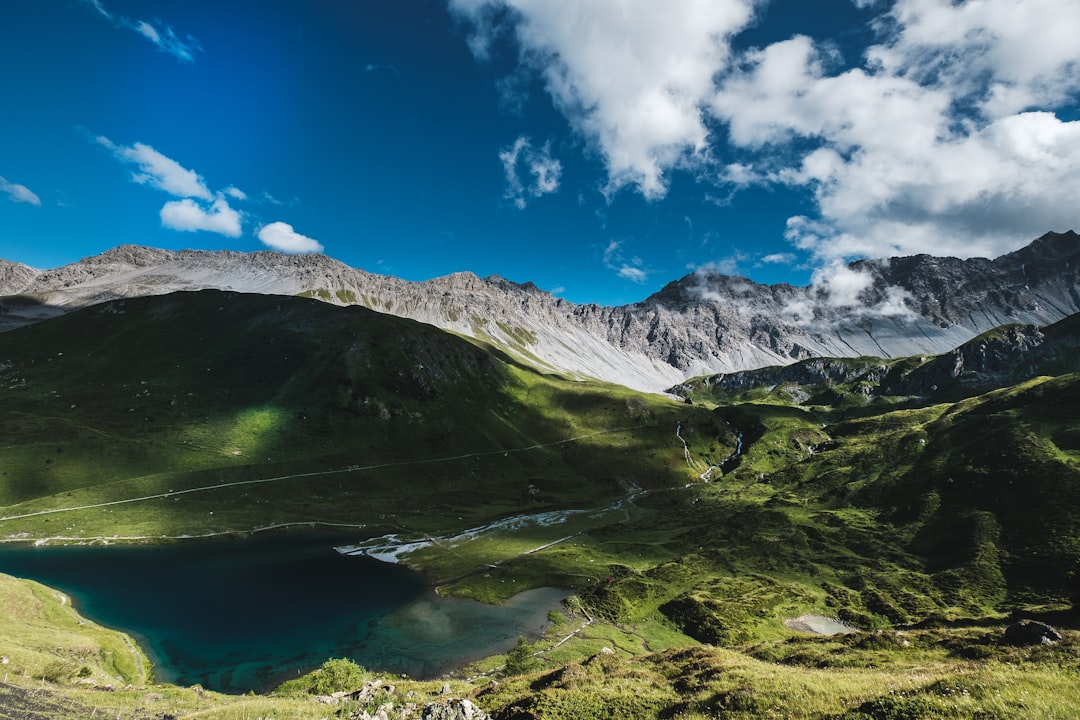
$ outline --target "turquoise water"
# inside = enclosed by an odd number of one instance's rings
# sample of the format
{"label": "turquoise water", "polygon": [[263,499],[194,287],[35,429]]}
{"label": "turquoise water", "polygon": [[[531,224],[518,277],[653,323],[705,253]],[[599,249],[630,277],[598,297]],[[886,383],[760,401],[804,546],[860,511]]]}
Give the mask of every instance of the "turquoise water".
{"label": "turquoise water", "polygon": [[321,664],[327,657],[348,657],[366,667],[423,678],[436,677],[472,660],[510,649],[520,635],[537,635],[546,624],[547,615],[568,593],[550,587],[523,593],[501,607],[437,597],[420,574],[366,557],[341,555],[332,549],[342,538],[289,534],[265,538],[224,541],[195,541],[159,546],[0,548],[0,572],[36,580],[70,594],[82,613],[99,623],[131,633],[154,661],[157,680],[184,685],[196,684],[226,692],[262,691]]}

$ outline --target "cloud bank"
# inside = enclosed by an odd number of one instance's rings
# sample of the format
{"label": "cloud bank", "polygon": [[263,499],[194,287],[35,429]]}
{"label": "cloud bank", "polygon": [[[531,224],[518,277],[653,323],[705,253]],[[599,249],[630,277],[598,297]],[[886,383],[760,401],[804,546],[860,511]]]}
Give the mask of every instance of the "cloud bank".
{"label": "cloud bank", "polygon": [[517,47],[518,68],[540,77],[554,104],[606,166],[606,193],[630,187],[652,201],[664,198],[673,172],[685,171],[729,191],[750,186],[783,186],[804,191],[813,199],[814,212],[788,219],[787,239],[823,267],[838,259],[928,252],[964,257],[1001,255],[1047,230],[1080,226],[1075,190],[1080,184],[1080,123],[1070,111],[1080,99],[1080,7],[1076,0],[899,0],[889,3],[858,0],[855,5],[872,14],[873,42],[857,57],[844,59],[836,45],[800,35],[735,54],[732,39],[770,8],[764,0],[673,0],[663,3],[628,3],[621,0],[447,0],[469,28],[469,45],[480,61],[488,57],[499,38],[509,38]]}
{"label": "cloud bank", "polygon": [[470,48],[483,59],[495,34],[503,30],[499,11],[510,11],[522,63],[539,73],[556,105],[577,131],[596,146],[607,165],[607,192],[612,193],[625,186],[634,186],[648,198],[663,198],[668,188],[667,172],[684,163],[692,163],[708,152],[708,137],[703,110],[713,90],[713,77],[727,67],[730,53],[727,40],[751,21],[755,3],[751,0],[671,0],[661,3],[629,3],[617,0],[450,0],[450,7],[471,24]]}

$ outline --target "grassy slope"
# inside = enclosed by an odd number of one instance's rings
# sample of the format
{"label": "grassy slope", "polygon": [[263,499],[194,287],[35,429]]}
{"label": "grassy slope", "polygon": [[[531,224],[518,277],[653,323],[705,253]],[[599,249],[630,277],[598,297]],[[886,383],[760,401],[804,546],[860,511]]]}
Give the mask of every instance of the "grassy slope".
{"label": "grassy slope", "polygon": [[[0,522],[0,532],[57,535],[55,522],[72,534],[164,534],[252,528],[270,522],[324,520],[367,524],[372,531],[452,533],[504,515],[564,508],[601,508],[636,486],[651,490],[634,504],[551,528],[492,535],[410,557],[458,593],[495,601],[513,589],[554,582],[575,587],[583,607],[553,631],[542,660],[545,669],[493,689],[463,686],[488,710],[517,706],[542,717],[653,716],[661,710],[698,718],[726,713],[734,717],[1075,717],[1075,632],[1054,649],[1011,649],[1000,642],[1006,612],[1065,603],[1078,551],[1076,376],[1044,378],[952,404],[868,404],[862,387],[832,388],[835,404],[799,406],[790,399],[820,394],[773,392],[711,412],[625,391],[543,377],[434,331],[369,314],[346,317],[268,307],[243,296],[199,293],[199,313],[155,338],[147,325],[131,343],[95,329],[84,352],[97,370],[76,381],[64,347],[75,347],[76,325],[55,331],[55,339],[0,346],[9,388],[0,397],[22,412],[0,466],[32,481],[25,488],[2,484],[16,509],[64,507],[151,491],[357,465],[424,462],[249,486],[109,508]],[[836,616],[880,633],[828,641],[796,636],[781,621],[806,611]],[[735,431],[742,434],[744,454],[715,482],[696,482],[696,475],[732,452]],[[289,349],[267,351],[264,370],[237,372],[246,348],[272,340]],[[941,617],[950,623],[894,635],[893,627]],[[681,421],[696,468],[688,468],[673,427]],[[522,452],[504,452],[617,428],[622,430]],[[261,307],[268,327],[261,339],[246,330]],[[129,300],[123,312],[161,314],[162,308]],[[493,452],[478,458],[426,463],[465,451]],[[725,648],[682,650],[692,638]],[[141,360],[135,347],[168,347]],[[202,364],[227,379],[204,381]],[[520,554],[568,535],[572,537],[539,552]],[[582,663],[606,645],[617,653]],[[115,400],[92,383],[127,392]],[[195,392],[200,404],[182,405],[184,391]],[[363,354],[376,343],[406,344]],[[82,475],[92,457],[96,474]],[[203,333],[199,344],[182,333]]]}
{"label": "grassy slope", "polygon": [[[575,383],[530,372],[485,349],[426,326],[358,308],[336,308],[308,300],[204,292],[111,303],[0,337],[4,413],[0,418],[0,517],[2,536],[93,538],[112,535],[157,537],[248,530],[279,523],[327,522],[366,526],[369,532],[455,532],[504,515],[570,507],[598,507],[625,495],[628,482],[647,488],[669,486],[691,478],[673,430],[680,421],[712,430],[708,412],[601,384]],[[43,510],[80,507],[157,494],[165,497],[80,511],[32,515]],[[250,484],[192,493],[182,491],[239,482]],[[304,475],[260,484],[249,481]],[[726,441],[702,437],[712,445]]]}

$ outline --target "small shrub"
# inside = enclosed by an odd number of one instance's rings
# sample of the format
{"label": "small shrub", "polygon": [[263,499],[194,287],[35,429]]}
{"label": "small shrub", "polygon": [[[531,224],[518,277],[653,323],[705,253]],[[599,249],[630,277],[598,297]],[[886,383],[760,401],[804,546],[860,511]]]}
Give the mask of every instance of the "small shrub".
{"label": "small shrub", "polygon": [[845,716],[844,720],[851,720],[867,718],[874,720],[923,720],[927,718],[938,717],[937,707],[927,699],[922,697],[911,697],[888,695],[862,704],[856,711]]}
{"label": "small shrub", "polygon": [[319,669],[309,674],[308,679],[309,683],[308,693],[318,695],[330,695],[336,692],[352,691],[362,684],[364,669],[352,661],[344,658],[328,659]]}
{"label": "small shrub", "polygon": [[771,703],[765,701],[748,688],[740,688],[735,690],[720,693],[712,698],[710,702],[711,709],[727,713],[749,713],[755,716],[761,716],[771,709]]}
{"label": "small shrub", "polygon": [[533,645],[528,642],[525,637],[519,636],[516,646],[507,654],[503,674],[507,676],[524,674],[537,668],[539,663],[537,659],[533,656],[534,650]]}
{"label": "small shrub", "polygon": [[70,682],[75,676],[80,669],[79,665],[73,661],[67,660],[56,660],[46,665],[42,672],[42,676],[46,681],[54,683],[63,683]]}

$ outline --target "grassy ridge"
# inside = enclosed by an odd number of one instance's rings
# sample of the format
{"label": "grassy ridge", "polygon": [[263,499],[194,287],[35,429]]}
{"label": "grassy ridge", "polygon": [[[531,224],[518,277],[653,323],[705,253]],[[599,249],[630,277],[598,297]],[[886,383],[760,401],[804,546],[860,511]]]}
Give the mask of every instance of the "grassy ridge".
{"label": "grassy ridge", "polygon": [[[1080,552],[1080,375],[1037,378],[974,397],[877,398],[869,376],[884,360],[858,359],[859,379],[817,388],[792,383],[751,390],[716,407],[701,393],[692,406],[619,388],[540,375],[480,346],[404,320],[299,300],[206,292],[106,305],[0,337],[0,432],[0,535],[22,537],[177,536],[313,521],[363,525],[365,532],[440,538],[406,558],[453,593],[494,602],[527,587],[554,584],[577,589],[567,614],[539,644],[538,670],[488,689],[484,680],[458,688],[489,710],[520,717],[805,717],[846,719],[928,717],[1075,717],[1076,634],[1066,609],[1076,598]],[[1047,616],[1066,632],[1066,642],[1051,648],[1019,649],[1002,644],[1001,629],[1010,613]],[[783,621],[809,612],[837,617],[868,632],[846,638],[820,639],[794,634]],[[504,517],[561,512],[559,523],[524,523],[463,536],[458,533]],[[38,515],[30,513],[157,495],[138,502]],[[890,360],[899,373],[924,365],[924,359]],[[491,657],[472,671],[493,671],[502,661]]]}
{"label": "grassy ridge", "polygon": [[[31,516],[0,522],[0,534],[36,537],[157,536],[249,530],[269,524],[316,521],[428,532],[459,530],[501,515],[561,507],[593,507],[624,495],[627,481],[645,487],[669,486],[687,479],[673,431],[680,421],[712,429],[708,412],[601,384],[574,383],[533,373],[484,348],[423,325],[357,308],[335,308],[318,302],[207,291],[111,303],[0,336],[1,400],[7,410],[0,419],[0,500],[2,516]],[[153,500],[62,514],[30,515],[43,510],[79,507],[158,495]],[[226,485],[221,491],[184,494],[183,490]],[[709,443],[731,441],[719,427]],[[250,481],[303,475],[264,484]]]}

